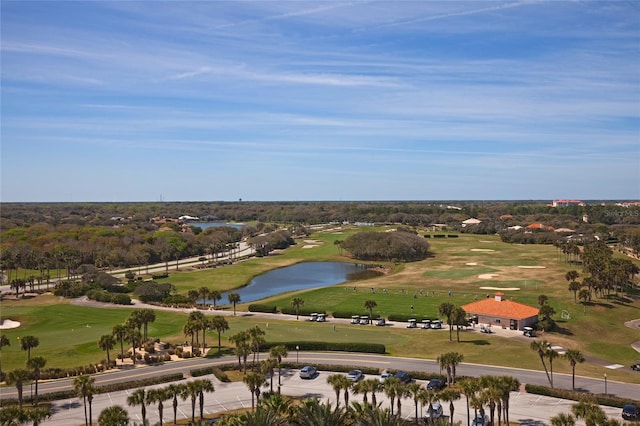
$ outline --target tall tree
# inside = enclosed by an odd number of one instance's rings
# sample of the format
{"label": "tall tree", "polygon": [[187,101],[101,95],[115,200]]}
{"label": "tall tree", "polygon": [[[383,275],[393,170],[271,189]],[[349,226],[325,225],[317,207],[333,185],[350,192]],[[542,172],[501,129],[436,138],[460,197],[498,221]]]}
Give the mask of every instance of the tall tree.
{"label": "tall tree", "polygon": [[[0,353],[1,351],[1,349],[6,346],[10,346],[10,340],[5,334],[1,334],[3,335],[0,335]],[[0,379],[1,381],[3,377],[1,365],[1,353],[0,354]]]}
{"label": "tall tree", "polygon": [[166,388],[155,388],[147,390],[147,399],[150,404],[158,403],[159,422],[161,426],[163,425],[163,418],[164,402],[168,400],[172,397]]}
{"label": "tall tree", "polygon": [[455,305],[449,302],[445,302],[440,305],[438,309],[439,315],[447,317],[447,322],[449,326],[449,338],[452,342],[452,335],[453,325],[452,316],[455,309]]}
{"label": "tall tree", "polygon": [[345,376],[341,374],[332,374],[327,377],[327,383],[332,387],[335,392],[336,396],[336,407],[339,407],[340,403],[340,393],[342,389],[343,379],[345,379]]}
{"label": "tall tree", "polygon": [[177,420],[178,397],[179,397],[184,393],[184,389],[185,385],[181,383],[180,384],[172,383],[166,389],[170,399],[172,400],[173,414],[173,423],[176,424]]}
{"label": "tall tree", "polygon": [[212,300],[214,309],[217,309],[217,305],[218,301],[220,301],[222,297],[220,291],[214,289],[210,291],[209,296]]}
{"label": "tall tree", "polygon": [[467,426],[470,426],[471,422],[470,417],[470,405],[471,399],[480,389],[480,383],[478,379],[470,377],[462,380],[458,383],[461,393],[465,395],[466,402],[467,420]]}
{"label": "tall tree", "polygon": [[209,322],[212,329],[216,330],[218,337],[218,352],[222,351],[221,350],[221,333],[230,330],[229,325],[227,321],[224,317],[220,316],[214,316]]}
{"label": "tall tree", "polygon": [[27,361],[27,367],[32,370],[35,387],[35,400],[34,405],[38,406],[38,384],[41,374],[41,370],[45,367],[46,363],[46,359],[40,356],[36,356]]}
{"label": "tall tree", "polygon": [[199,297],[202,301],[202,307],[206,309],[207,300],[210,296],[211,292],[208,288],[203,286],[204,287],[199,288],[198,291],[198,295]]}
{"label": "tall tree", "polygon": [[296,313],[296,319],[299,319],[299,313],[300,307],[304,305],[304,301],[303,299],[299,297],[296,297],[291,300],[291,306],[295,309]]}
{"label": "tall tree", "polygon": [[236,305],[241,302],[241,298],[239,294],[235,292],[233,292],[228,294],[228,300],[233,306],[234,317],[236,314]]}
{"label": "tall tree", "polygon": [[373,324],[373,310],[376,306],[377,308],[377,303],[373,300],[366,300],[364,303],[364,305],[365,309],[369,310],[369,317],[371,320],[371,324]]}
{"label": "tall tree", "polygon": [[270,357],[275,359],[278,370],[278,393],[280,393],[281,383],[281,368],[282,358],[287,357],[288,353],[287,349],[285,345],[279,345],[273,346],[270,350]]}
{"label": "tall tree", "polygon": [[564,354],[564,358],[568,360],[571,366],[572,370],[572,389],[575,390],[575,368],[578,363],[582,363],[586,360],[579,350],[572,349],[568,349]]}
{"label": "tall tree", "polygon": [[459,400],[461,396],[461,392],[457,386],[451,386],[444,389],[438,393],[439,398],[444,402],[449,402],[449,409],[450,413],[449,418],[450,422],[450,426],[453,426],[454,410],[455,409],[454,405],[454,401]]}
{"label": "tall tree", "polygon": [[253,365],[255,366],[258,359],[261,346],[265,343],[264,337],[266,332],[256,325],[248,330],[250,341],[251,348],[253,352],[254,356],[253,361]]}
{"label": "tall tree", "polygon": [[547,377],[550,384],[553,382],[549,374],[545,360],[545,358],[547,355],[547,351],[549,347],[549,342],[545,340],[537,341],[538,340],[531,342],[530,346],[531,350],[532,350],[538,354],[541,361]]}
{"label": "tall tree", "polygon": [[141,406],[142,425],[146,425],[146,418],[147,406],[150,402],[147,393],[144,388],[138,388],[130,394],[127,398],[127,404],[130,406]]}
{"label": "tall tree", "polygon": [[148,341],[148,324],[154,322],[156,319],[156,315],[154,311],[150,309],[143,309],[138,311],[139,313],[139,320],[143,327],[143,337],[144,341]]}
{"label": "tall tree", "polygon": [[198,384],[199,392],[198,396],[199,398],[199,406],[200,422],[204,421],[204,393],[211,393],[215,391],[212,381],[203,379],[201,380],[195,380],[200,383]]}
{"label": "tall tree", "polygon": [[31,372],[25,369],[18,369],[11,371],[7,374],[6,381],[7,385],[15,385],[18,394],[18,398],[19,408],[22,409],[23,399],[23,387],[25,383],[29,380],[31,376]]}
{"label": "tall tree", "polygon": [[28,335],[29,336],[24,336],[20,339],[21,341],[21,349],[28,352],[28,361],[31,357],[31,349],[35,348],[40,345],[39,344],[39,340],[38,338],[34,336]]}
{"label": "tall tree", "polygon": [[115,346],[115,339],[112,334],[108,334],[100,337],[98,343],[98,347],[102,350],[106,351],[107,359],[107,368],[111,368],[110,357],[110,352]]}
{"label": "tall tree", "polygon": [[78,397],[83,399],[84,412],[85,418],[85,425],[90,425],[87,413],[87,403],[89,395],[93,395],[94,391],[94,387],[95,379],[92,377],[87,375],[83,375],[75,378],[73,382],[73,387],[75,392]]}
{"label": "tall tree", "polygon": [[250,372],[243,377],[243,381],[247,386],[251,393],[252,399],[252,411],[255,410],[255,400],[257,396],[259,401],[260,387],[266,383],[265,377],[262,373]]}
{"label": "tall tree", "polygon": [[121,355],[120,357],[122,362],[124,363],[124,342],[127,337],[127,327],[121,324],[117,324],[119,325],[115,325],[112,329],[112,335],[120,342],[121,350]]}

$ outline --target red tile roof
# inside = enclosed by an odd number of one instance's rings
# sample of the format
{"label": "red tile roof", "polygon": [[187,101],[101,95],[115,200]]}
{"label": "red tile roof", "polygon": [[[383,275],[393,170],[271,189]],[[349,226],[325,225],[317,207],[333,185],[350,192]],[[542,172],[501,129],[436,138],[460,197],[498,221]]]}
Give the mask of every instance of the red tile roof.
{"label": "red tile roof", "polygon": [[487,298],[482,300],[467,304],[461,307],[468,313],[493,316],[520,320],[538,315],[539,309],[537,308],[508,300],[499,301],[494,298]]}

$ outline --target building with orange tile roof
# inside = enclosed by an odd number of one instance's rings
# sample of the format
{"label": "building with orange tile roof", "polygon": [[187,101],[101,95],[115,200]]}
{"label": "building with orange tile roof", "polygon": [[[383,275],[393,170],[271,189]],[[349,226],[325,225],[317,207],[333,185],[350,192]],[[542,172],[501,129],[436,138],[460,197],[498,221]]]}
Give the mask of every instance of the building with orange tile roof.
{"label": "building with orange tile roof", "polygon": [[494,298],[488,297],[485,299],[461,306],[469,315],[477,315],[479,324],[488,324],[516,330],[523,330],[524,327],[531,326],[538,322],[538,317],[539,309],[531,306],[505,299],[503,293],[496,293]]}

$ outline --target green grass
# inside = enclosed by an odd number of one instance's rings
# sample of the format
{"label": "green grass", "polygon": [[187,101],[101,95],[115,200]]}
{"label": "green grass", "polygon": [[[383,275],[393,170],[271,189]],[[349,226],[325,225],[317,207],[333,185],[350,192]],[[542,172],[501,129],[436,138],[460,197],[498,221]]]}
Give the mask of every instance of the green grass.
{"label": "green grass", "polygon": [[[640,317],[640,303],[635,299],[595,299],[585,310],[580,303],[575,303],[563,275],[576,267],[565,264],[554,247],[537,245],[511,245],[503,243],[497,237],[461,234],[457,239],[430,239],[433,256],[423,261],[393,266],[392,273],[369,280],[277,296],[268,299],[279,306],[289,306],[293,294],[304,299],[304,307],[320,311],[350,311],[368,314],[363,303],[370,298],[378,303],[373,315],[410,314],[412,304],[416,318],[437,316],[438,307],[444,300],[460,305],[472,302],[477,294],[493,293],[479,290],[479,286],[518,287],[522,290],[507,293],[507,297],[536,307],[539,294],[547,296],[561,328],[561,333],[548,333],[543,337],[552,343],[582,351],[585,355],[627,365],[640,357],[629,345],[638,339],[637,331],[624,327],[623,322]],[[268,330],[264,318],[239,316],[227,318],[232,329],[223,335],[223,345],[230,347],[227,338],[238,331],[257,324],[267,331],[266,340],[277,342],[299,340],[383,342],[391,355],[431,358],[452,350],[465,354],[465,362],[472,362],[540,369],[538,357],[528,348],[529,342],[471,333],[463,334],[461,343],[449,342],[448,333],[390,327],[338,326],[334,333],[332,322],[324,324],[270,320]],[[19,329],[2,331],[11,339],[11,346],[2,349],[3,370],[23,367],[27,354],[20,350],[17,337],[27,335],[39,336],[41,344],[32,352],[47,358],[49,366],[74,366],[98,362],[106,356],[96,345],[98,338],[126,319],[131,309],[92,309],[71,305],[51,296],[41,296],[33,300],[2,301],[2,317],[23,322]],[[341,234],[319,232],[307,238],[321,241],[320,247],[303,250],[304,242],[271,256],[205,271],[173,272],[165,281],[173,283],[181,293],[204,286],[222,291],[244,285],[254,276],[275,268],[312,260],[351,261],[340,254],[333,242],[361,229],[350,229]],[[150,325],[150,335],[176,343],[185,340],[181,332],[186,314],[157,311],[157,321]],[[586,363],[578,366],[577,373],[601,378],[605,368],[596,364]],[[611,380],[640,382],[640,375],[605,369]],[[554,371],[570,372],[568,362],[561,360],[554,363]],[[484,280],[477,278],[481,273],[497,273],[496,279]],[[470,248],[491,248],[495,252],[472,252]],[[215,332],[207,337],[209,345],[217,343]],[[560,321],[561,311],[568,311],[570,320]],[[545,266],[541,269],[517,268],[521,266]],[[246,310],[246,303],[237,307]]]}

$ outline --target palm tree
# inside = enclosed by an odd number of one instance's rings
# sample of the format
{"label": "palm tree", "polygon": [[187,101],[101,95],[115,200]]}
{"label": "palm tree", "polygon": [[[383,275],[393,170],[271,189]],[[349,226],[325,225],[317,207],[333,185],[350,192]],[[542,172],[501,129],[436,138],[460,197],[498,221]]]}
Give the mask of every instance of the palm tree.
{"label": "palm tree", "polygon": [[34,407],[30,409],[26,413],[28,420],[32,421],[34,426],[38,426],[42,422],[47,419],[51,417],[52,413],[50,407],[46,407]]}
{"label": "palm tree", "polygon": [[247,365],[247,357],[251,351],[251,347],[249,343],[250,337],[248,331],[244,330],[230,337],[230,341],[231,341],[236,345],[235,352],[238,358],[239,368],[242,368],[242,360],[244,360],[244,373],[246,373]]}
{"label": "palm tree", "polygon": [[127,328],[127,332],[126,336],[127,340],[131,343],[132,347],[132,360],[134,367],[136,362],[136,349],[140,346],[142,338],[141,333],[136,329],[132,327]]}
{"label": "palm tree", "polygon": [[139,313],[139,320],[143,327],[143,338],[145,342],[148,338],[148,324],[156,320],[156,316],[154,311],[150,309],[143,309],[138,311]]}
{"label": "palm tree", "polygon": [[236,314],[236,305],[241,302],[241,298],[239,294],[234,292],[228,294],[228,300],[233,306],[234,317]]}
{"label": "palm tree", "polygon": [[545,358],[547,354],[547,351],[549,347],[549,343],[545,339],[540,341],[535,341],[531,342],[530,346],[531,350],[538,353],[547,377],[549,382],[552,383],[551,377],[550,376],[545,362]]}
{"label": "palm tree", "polygon": [[270,350],[270,357],[275,359],[277,364],[278,372],[278,393],[280,393],[281,383],[281,368],[282,358],[288,357],[288,352],[285,345],[279,345],[273,346]]}
{"label": "palm tree", "polygon": [[222,351],[221,350],[221,333],[225,331],[229,330],[229,325],[227,321],[224,317],[220,316],[215,316],[209,320],[210,327],[217,331],[218,337],[218,352]]}
{"label": "palm tree", "polygon": [[553,360],[560,356],[557,351],[549,347],[546,351],[546,356],[549,360],[550,380],[550,384],[553,389],[553,383]]}
{"label": "palm tree", "polygon": [[253,362],[254,367],[259,357],[259,353],[261,345],[265,343],[264,337],[266,333],[260,327],[256,325],[248,330],[250,341],[251,349],[254,355]]}
{"label": "palm tree", "polygon": [[127,404],[130,406],[141,406],[142,425],[146,425],[146,410],[147,406],[150,402],[147,394],[144,388],[138,388],[131,394],[127,398]]}
{"label": "palm tree", "polygon": [[470,426],[470,400],[480,388],[479,380],[475,378],[466,378],[457,383],[462,394],[464,394],[466,399],[467,417],[467,425]]}
{"label": "palm tree", "polygon": [[374,308],[377,307],[377,303],[373,300],[366,300],[364,303],[364,307],[369,310],[369,317],[371,320],[371,324],[373,324],[373,313],[372,313]]}
{"label": "palm tree", "polygon": [[339,425],[347,425],[348,414],[346,409],[342,409],[337,406],[335,410],[332,408],[330,403],[322,403],[317,399],[307,399],[300,405],[296,411],[297,417],[297,421],[295,424],[302,426]]}
{"label": "palm tree", "polygon": [[456,306],[449,302],[445,302],[440,305],[438,309],[439,315],[447,317],[447,322],[449,326],[449,332],[450,330],[449,337],[450,341],[452,341],[452,331],[453,327],[452,316]]}
{"label": "palm tree", "polygon": [[300,307],[304,305],[304,301],[303,299],[299,297],[296,297],[291,300],[291,306],[295,309],[296,313],[296,318],[298,321],[299,317],[299,311]]}
{"label": "palm tree", "polygon": [[194,345],[194,338],[198,333],[197,325],[191,321],[187,321],[183,327],[183,334],[188,338],[190,337],[192,348]]}
{"label": "palm tree", "polygon": [[572,414],[564,413],[559,413],[558,415],[551,417],[550,421],[552,426],[574,426],[575,424],[575,418]]}
{"label": "palm tree", "polygon": [[[0,334],[0,351],[3,347],[7,346],[10,346],[10,340],[6,335],[2,334],[1,336]],[[0,380],[2,380],[3,374],[2,375],[1,362],[1,356],[0,359]]]}
{"label": "palm tree", "polygon": [[127,335],[127,327],[121,324],[117,324],[119,325],[115,325],[112,329],[112,334],[115,338],[119,340],[121,348],[121,361],[124,362],[124,340],[126,339]]}
{"label": "palm tree", "polygon": [[46,363],[46,359],[40,356],[36,356],[27,361],[27,367],[33,371],[33,377],[35,384],[35,400],[34,405],[38,406],[38,382],[40,378],[41,373],[41,369],[45,367]]}
{"label": "palm tree", "polygon": [[[407,387],[407,392],[413,399],[415,406],[415,422],[417,426],[419,419],[418,410],[418,406],[421,400],[424,395],[422,395],[423,388],[420,383],[416,382],[410,382]],[[430,393],[434,393],[433,391],[429,391]],[[432,403],[429,403],[430,408]]]}
{"label": "palm tree", "polygon": [[461,393],[457,386],[450,387],[444,389],[438,393],[438,398],[444,402],[449,402],[449,406],[450,414],[449,418],[450,420],[450,425],[453,426],[454,406],[454,401],[459,400],[461,396]]}
{"label": "palm tree", "polygon": [[163,417],[164,401],[171,399],[171,395],[167,388],[156,388],[147,390],[147,399],[150,404],[157,403],[158,407],[159,420],[160,426],[162,426],[163,422]]}
{"label": "palm tree", "polygon": [[29,335],[30,336],[25,336],[21,338],[21,349],[28,352],[28,360],[31,358],[30,353],[32,348],[36,348],[39,344],[39,340],[37,337]]}
{"label": "palm tree", "polygon": [[201,299],[203,308],[206,308],[206,305],[207,299],[210,295],[211,294],[210,290],[206,287],[200,287],[202,288],[198,289],[198,295]]}
{"label": "palm tree", "polygon": [[575,281],[571,281],[568,286],[568,290],[572,292],[574,296],[574,303],[577,303],[577,294],[580,289],[581,289],[581,285],[579,282]]}
{"label": "palm tree", "polygon": [[401,400],[405,394],[405,388],[403,383],[399,379],[395,377],[391,377],[384,382],[384,386],[385,394],[389,397],[392,414],[393,414],[394,401],[397,400],[397,415],[401,417]]}
{"label": "palm tree", "polygon": [[254,372],[250,372],[243,377],[243,381],[247,386],[251,393],[252,397],[252,411],[255,410],[255,397],[257,396],[259,403],[259,395],[261,386],[266,383],[265,378],[263,374]]}
{"label": "palm tree", "polygon": [[100,337],[99,341],[97,343],[100,349],[106,351],[107,359],[107,368],[111,368],[110,357],[110,353],[109,351],[113,349],[115,345],[115,339],[112,334],[108,334]]}
{"label": "palm tree", "polygon": [[586,314],[586,305],[590,299],[591,295],[590,291],[585,288],[583,288],[579,290],[578,295],[578,299],[580,299],[583,305],[583,313]]}
{"label": "palm tree", "polygon": [[577,364],[585,362],[585,358],[579,350],[572,349],[568,349],[563,357],[569,361],[572,369],[572,389],[575,390],[575,368]]}
{"label": "palm tree", "polygon": [[199,400],[199,404],[200,422],[202,422],[204,417],[204,393],[211,393],[215,391],[214,386],[211,380],[207,380],[203,379],[204,380],[197,380],[194,382],[198,382],[199,394],[198,393]]}
{"label": "palm tree", "polygon": [[340,392],[342,388],[342,384],[344,376],[341,374],[333,374],[327,377],[327,383],[330,384],[335,392],[336,396],[336,407],[340,406],[339,405],[340,399]]}
{"label": "palm tree", "polygon": [[95,389],[94,388],[95,379],[92,377],[87,375],[83,375],[75,378],[73,382],[73,387],[75,392],[77,396],[83,399],[84,410],[85,420],[85,426],[90,424],[88,419],[87,412],[87,402],[89,395],[93,395]]}
{"label": "palm tree", "polygon": [[484,388],[482,392],[482,396],[484,400],[489,405],[490,415],[490,424],[494,424],[495,413],[496,405],[502,401],[502,391],[499,386],[499,378],[496,376],[481,376],[481,383]]}
{"label": "palm tree", "polygon": [[210,291],[209,296],[213,301],[214,310],[215,309],[217,309],[217,302],[222,298],[221,294],[217,289],[216,291],[215,289]]}
{"label": "palm tree", "polygon": [[273,393],[273,382],[274,370],[277,364],[274,358],[270,357],[260,362],[260,370],[265,376],[268,375],[270,380],[270,392]]}
{"label": "palm tree", "polygon": [[178,397],[183,394],[185,385],[183,384],[176,384],[174,383],[169,385],[166,389],[170,399],[172,399],[173,413],[173,423],[176,424],[177,420]]}
{"label": "palm tree", "polygon": [[502,406],[504,413],[505,424],[508,426],[509,424],[510,393],[519,389],[520,385],[520,381],[518,379],[511,376],[500,376],[498,381],[498,385],[502,393]]}
{"label": "palm tree", "polygon": [[577,419],[581,419],[585,421],[586,426],[594,426],[602,424],[606,421],[606,416],[604,412],[601,407],[591,402],[585,401],[580,401],[579,403],[573,404],[571,410],[573,414]]}
{"label": "palm tree", "polygon": [[11,371],[7,374],[6,381],[7,385],[15,385],[18,395],[19,408],[22,409],[23,397],[23,385],[28,381],[31,376],[31,374],[28,370],[24,369],[18,369]]}
{"label": "palm tree", "polygon": [[102,410],[98,418],[98,426],[129,426],[129,421],[128,412],[122,407],[118,405],[114,405],[109,407]]}

